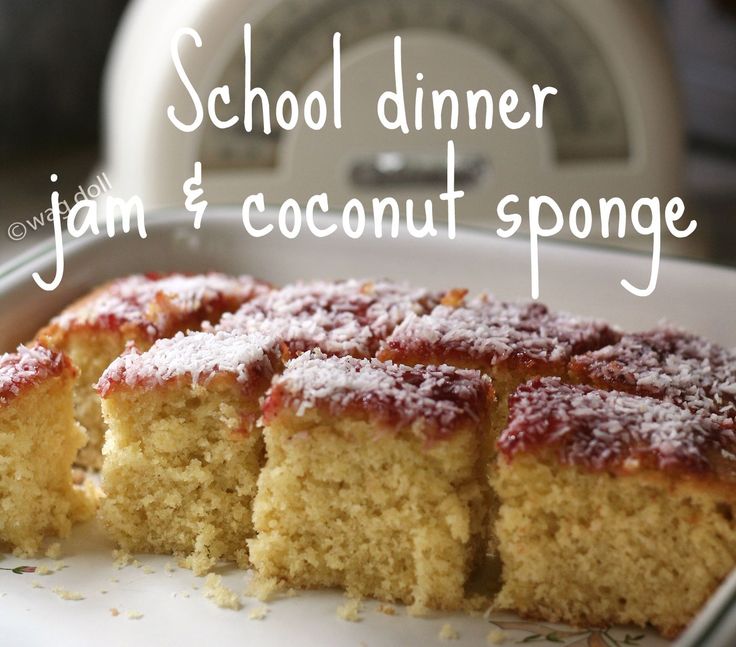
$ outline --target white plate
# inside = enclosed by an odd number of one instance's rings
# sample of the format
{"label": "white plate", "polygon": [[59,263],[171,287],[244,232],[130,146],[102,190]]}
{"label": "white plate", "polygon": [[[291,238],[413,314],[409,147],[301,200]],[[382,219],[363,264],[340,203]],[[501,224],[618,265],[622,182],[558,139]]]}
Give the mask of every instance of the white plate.
{"label": "white plate", "polygon": [[[438,635],[443,624],[450,623],[460,636],[455,645],[483,645],[490,630],[506,626],[508,644],[561,645],[596,645],[635,644],[645,647],[667,644],[650,633],[630,628],[613,628],[606,637],[596,632],[562,633],[570,629],[522,622],[510,615],[495,615],[490,619],[441,613],[426,619],[407,618],[402,608],[392,617],[378,612],[376,603],[366,601],[362,621],[354,624],[337,618],[336,610],[345,600],[338,592],[310,592],[269,603],[265,620],[250,620],[249,613],[263,603],[246,597],[242,611],[221,610],[202,596],[203,581],[185,570],[164,571],[169,558],[149,555],[139,559],[155,573],[131,565],[119,571],[112,566],[111,546],[94,522],[78,527],[64,546],[65,568],[49,576],[0,569],[0,645],[119,645],[150,644],[183,647],[214,642],[220,645],[409,645],[443,644]],[[37,270],[49,278],[54,270],[54,251],[48,244],[0,267],[0,350],[32,336],[36,329],[70,300],[104,279],[133,272],[161,270],[248,272],[276,283],[302,278],[362,276],[388,277],[436,287],[466,286],[475,291],[485,288],[505,298],[529,298],[529,250],[524,241],[503,241],[481,231],[461,230],[452,242],[441,233],[436,239],[416,240],[403,236],[396,240],[300,237],[291,241],[276,235],[254,240],[243,231],[238,211],[213,209],[207,212],[202,231],[194,232],[188,219],[169,212],[148,219],[148,238],[142,241],[133,236],[88,238],[67,242],[65,279],[57,292],[45,293],[35,286],[30,274]],[[541,298],[552,306],[606,318],[630,329],[646,328],[665,318],[729,345],[736,345],[734,318],[736,272],[682,261],[662,261],[658,291],[647,299],[632,296],[619,285],[622,277],[639,284],[647,281],[649,260],[644,257],[566,244],[542,245],[541,268]],[[233,569],[223,571],[225,584],[243,592],[248,574]],[[52,560],[25,560],[7,556],[0,564],[4,568],[53,564]],[[84,594],[84,601],[63,600],[51,590],[56,587]],[[128,619],[128,611],[143,613],[141,619]],[[626,643],[626,638],[644,633],[645,637]]]}

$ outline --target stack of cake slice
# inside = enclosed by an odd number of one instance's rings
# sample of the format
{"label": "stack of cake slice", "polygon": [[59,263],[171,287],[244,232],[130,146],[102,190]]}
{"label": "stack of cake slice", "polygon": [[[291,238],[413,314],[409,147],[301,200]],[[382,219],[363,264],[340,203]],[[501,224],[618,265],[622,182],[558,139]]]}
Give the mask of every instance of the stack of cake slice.
{"label": "stack of cake slice", "polygon": [[[69,308],[38,336],[54,351],[38,346],[0,359],[0,433],[11,465],[26,466],[34,516],[20,514],[25,495],[13,487],[8,470],[0,476],[0,502],[13,513],[0,526],[0,540],[33,551],[45,532],[62,532],[90,506],[69,483],[69,464],[83,437],[71,418],[70,396],[75,369],[56,349],[67,349],[84,376],[75,400],[78,416],[91,428],[96,452],[103,428],[89,383],[96,380],[108,429],[104,453],[102,518],[111,536],[126,550],[177,554],[197,573],[205,573],[224,558],[296,587],[342,587],[350,593],[410,604],[413,610],[464,608],[470,575],[490,552],[503,562],[502,585],[494,606],[544,620],[576,624],[651,623],[669,637],[680,632],[736,563],[736,353],[672,328],[623,335],[606,323],[551,311],[539,303],[506,303],[487,295],[465,300],[465,291],[432,292],[386,281],[302,282],[273,291],[250,278],[172,276],[122,279]],[[33,466],[45,420],[43,397],[63,400],[53,454],[60,468],[47,483]],[[31,423],[19,423],[22,406]]]}
{"label": "stack of cake slice", "polygon": [[426,291],[386,282],[347,282],[302,284],[263,294],[203,333],[180,334],[172,339],[159,340],[147,351],[134,348],[110,365],[97,385],[109,429],[102,480],[107,496],[101,511],[106,527],[119,545],[130,551],[149,551],[179,554],[196,573],[204,573],[221,559],[231,559],[244,566],[248,563],[246,539],[252,536],[251,506],[263,457],[261,433],[255,422],[260,418],[259,400],[284,359],[316,347],[335,354],[368,356],[409,312],[424,312],[438,300]]}

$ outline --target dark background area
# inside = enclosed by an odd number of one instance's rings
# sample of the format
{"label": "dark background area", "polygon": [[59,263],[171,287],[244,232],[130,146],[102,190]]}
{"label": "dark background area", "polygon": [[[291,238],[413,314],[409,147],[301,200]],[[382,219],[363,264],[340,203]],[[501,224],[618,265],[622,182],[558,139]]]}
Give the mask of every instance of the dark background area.
{"label": "dark background area", "polygon": [[[23,243],[10,241],[4,231],[7,223],[39,213],[48,206],[50,168],[59,173],[61,195],[84,182],[100,158],[100,87],[106,55],[127,0],[64,0],[0,0],[0,157],[0,253],[1,262],[38,238],[30,235]],[[672,58],[677,70],[687,121],[688,155],[684,196],[688,208],[708,235],[708,248],[693,250],[692,256],[736,266],[736,0],[653,0],[669,35]]]}

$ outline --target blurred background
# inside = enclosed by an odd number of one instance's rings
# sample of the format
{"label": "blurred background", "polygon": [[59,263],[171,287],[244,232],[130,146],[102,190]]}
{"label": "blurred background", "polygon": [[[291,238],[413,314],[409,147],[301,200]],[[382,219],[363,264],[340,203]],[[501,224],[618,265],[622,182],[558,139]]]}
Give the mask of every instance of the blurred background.
{"label": "blurred background", "polygon": [[[664,240],[664,253],[736,266],[736,0],[298,0],[207,1],[123,0],[0,0],[0,262],[53,234],[50,226],[29,227],[28,222],[49,207],[49,173],[58,172],[61,196],[69,201],[103,171],[116,191],[141,193],[147,206],[182,205],[181,184],[194,159],[201,159],[206,169],[206,197],[212,202],[239,204],[248,193],[263,189],[270,201],[327,191],[336,207],[349,196],[437,194],[442,188],[446,133],[426,133],[403,137],[374,131],[376,90],[390,87],[390,42],[394,33],[405,35],[405,66],[424,72],[424,88],[442,87],[503,89],[537,82],[556,85],[561,92],[550,106],[548,132],[459,132],[452,135],[458,146],[458,175],[468,194],[462,212],[470,225],[497,226],[483,211],[489,200],[510,192],[559,194],[562,204],[576,196],[683,196],[688,214],[700,223],[696,234],[685,240]],[[275,94],[288,87],[302,95],[315,86],[329,93],[331,32],[343,32],[345,115],[352,115],[343,133],[276,132],[267,137],[203,127],[195,137],[175,132],[165,118],[165,106],[182,98],[169,57],[169,35],[178,24],[198,28],[206,45],[191,58],[193,80],[203,93],[223,82],[232,83],[234,106],[242,89],[242,23],[254,22],[254,82]],[[646,249],[641,240],[590,242]],[[12,240],[7,228],[16,221],[27,223]]]}

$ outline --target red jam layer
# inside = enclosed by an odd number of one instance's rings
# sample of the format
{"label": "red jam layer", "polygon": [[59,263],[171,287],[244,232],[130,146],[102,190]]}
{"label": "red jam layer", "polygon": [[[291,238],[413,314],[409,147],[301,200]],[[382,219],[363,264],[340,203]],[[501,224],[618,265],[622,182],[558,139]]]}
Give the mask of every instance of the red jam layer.
{"label": "red jam layer", "polygon": [[61,353],[50,350],[43,346],[36,344],[29,347],[20,345],[15,353],[8,353],[0,356],[0,406],[4,406],[11,400],[19,395],[24,389],[40,383],[47,379],[60,375],[66,371],[73,372],[74,370],[69,359]]}
{"label": "red jam layer", "polygon": [[603,322],[550,311],[542,304],[533,302],[513,303],[499,301],[488,295],[482,295],[459,307],[439,305],[429,315],[408,317],[391,335],[379,353],[379,357],[398,361],[451,362],[488,371],[501,364],[509,368],[533,368],[541,365],[565,363],[574,354],[609,344],[618,338],[618,334]]}
{"label": "red jam layer", "polygon": [[411,313],[421,314],[427,312],[439,302],[439,295],[427,291],[385,281],[368,281],[349,280],[336,282],[297,283],[261,296],[246,304],[236,313],[224,316],[217,330],[259,331],[277,338],[282,341],[289,356],[294,357],[307,350],[318,349],[329,355],[367,357],[374,355],[380,343]]}
{"label": "red jam layer", "polygon": [[349,415],[364,416],[393,433],[410,426],[428,441],[435,441],[450,437],[462,424],[478,425],[486,419],[493,396],[490,380],[476,371],[455,369],[448,366],[417,366],[413,367],[381,362],[375,359],[358,359],[351,357],[328,357],[317,351],[304,354],[288,363],[285,372],[275,380],[263,407],[264,419],[268,424],[286,407],[300,416],[313,407],[334,416]]}
{"label": "red jam layer", "polygon": [[119,330],[126,327],[134,327],[150,339],[168,336],[190,321],[195,325],[205,319],[218,319],[224,311],[236,310],[242,303],[268,290],[267,285],[248,276],[233,277],[218,273],[191,275],[173,273],[134,275],[113,281],[68,308],[51,322],[51,326],[65,330],[83,328],[92,328],[100,330]]}
{"label": "red jam layer", "polygon": [[736,464],[736,434],[732,420],[694,413],[670,403],[615,391],[605,391],[582,385],[569,385],[556,378],[545,378],[531,381],[517,388],[509,402],[509,423],[498,440],[498,449],[509,461],[518,454],[551,451],[561,463],[578,466],[595,471],[608,470],[631,472],[646,468],[658,470],[703,473],[713,472],[726,475],[733,481]]}
{"label": "red jam layer", "polygon": [[615,344],[574,358],[570,363],[570,373],[574,379],[602,388],[610,388],[656,398],[698,411],[725,416],[736,419],[736,351],[723,348],[703,338],[672,328],[660,328],[649,332],[625,335]]}
{"label": "red jam layer", "polygon": [[261,384],[266,380],[270,380],[278,364],[278,344],[274,339],[258,334],[245,335],[231,332],[219,332],[215,334],[200,332],[185,334],[180,332],[171,338],[159,340],[147,351],[141,352],[132,345],[106,369],[96,385],[97,392],[104,398],[118,389],[153,389],[169,381],[185,378],[192,384],[205,385],[215,377],[227,375],[235,378],[243,390],[248,391],[252,386]]}

